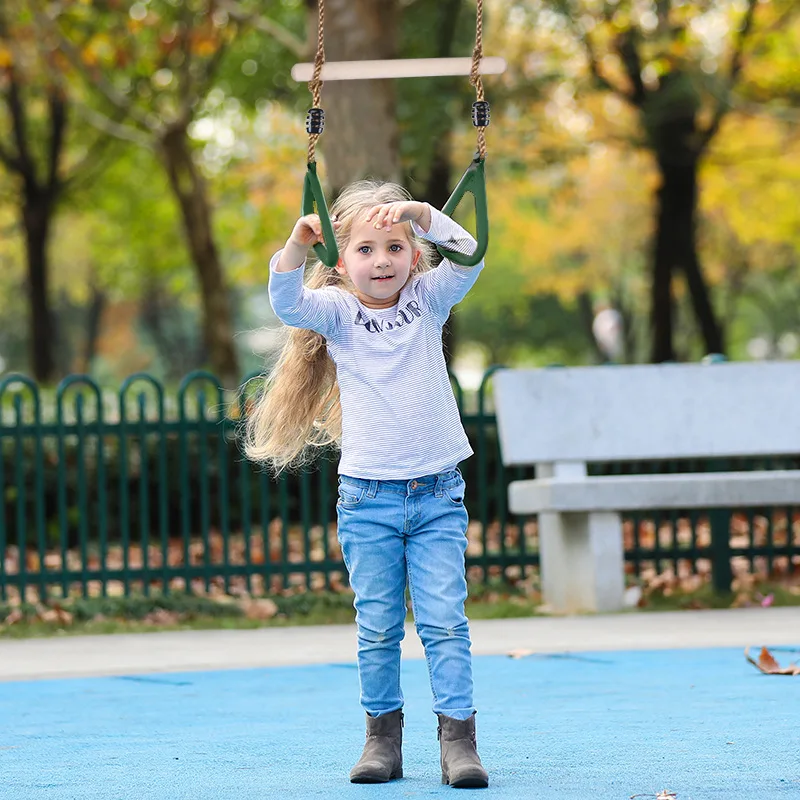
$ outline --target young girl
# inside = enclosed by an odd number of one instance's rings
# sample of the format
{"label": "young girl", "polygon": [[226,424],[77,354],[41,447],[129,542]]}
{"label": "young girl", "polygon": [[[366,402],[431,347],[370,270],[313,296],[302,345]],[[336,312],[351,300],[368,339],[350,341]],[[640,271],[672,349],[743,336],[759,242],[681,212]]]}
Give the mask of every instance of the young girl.
{"label": "young girl", "polygon": [[442,781],[456,787],[486,787],[489,779],[476,750],[469,626],[464,609],[467,592],[464,561],[468,516],[464,506],[464,482],[456,465],[472,453],[449,382],[442,347],[442,329],[452,307],[468,293],[483,265],[465,270],[446,259],[432,270],[429,241],[466,254],[474,251],[475,241],[446,215],[412,198],[398,185],[362,180],[345,189],[330,209],[341,259],[333,270],[317,262],[304,285],[304,266],[308,248],[323,239],[318,215],[300,217],[284,247],[271,259],[269,291],[275,313],[293,330],[265,391],[248,422],[247,455],[280,470],[311,458],[316,447],[340,443],[338,535],[355,598],[361,703],[366,712],[367,737],[362,756],[349,775],[353,783],[376,783],[402,777],[403,696],[400,685],[400,649],[406,614],[405,590],[408,585],[416,629],[424,645],[439,728]]}

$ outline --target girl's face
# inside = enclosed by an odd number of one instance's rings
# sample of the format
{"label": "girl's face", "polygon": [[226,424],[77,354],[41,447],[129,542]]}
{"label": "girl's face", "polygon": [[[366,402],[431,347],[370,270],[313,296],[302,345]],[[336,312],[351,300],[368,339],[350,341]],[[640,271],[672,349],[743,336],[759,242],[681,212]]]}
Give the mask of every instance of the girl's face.
{"label": "girl's face", "polygon": [[407,282],[420,257],[420,253],[409,240],[407,223],[394,225],[390,230],[375,228],[373,222],[364,220],[364,215],[359,215],[353,224],[348,244],[342,252],[336,270],[342,275],[348,275],[355,287],[357,296],[364,305],[371,308],[387,308],[396,304],[401,290]]}

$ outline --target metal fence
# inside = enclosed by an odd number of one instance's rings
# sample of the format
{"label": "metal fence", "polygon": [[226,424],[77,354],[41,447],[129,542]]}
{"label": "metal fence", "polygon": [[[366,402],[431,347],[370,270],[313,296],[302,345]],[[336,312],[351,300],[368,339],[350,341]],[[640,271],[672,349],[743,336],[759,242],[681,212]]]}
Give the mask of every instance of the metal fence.
{"label": "metal fence", "polygon": [[[273,478],[244,459],[237,436],[258,382],[249,382],[236,396],[227,397],[212,374],[194,371],[171,394],[150,374],[133,374],[115,391],[104,390],[88,376],[72,375],[48,392],[23,375],[7,375],[0,383],[0,601],[170,591],[267,593],[342,588],[347,582],[335,531],[336,472],[335,455],[320,459],[314,470]],[[764,572],[785,571],[800,567],[800,520],[795,509],[754,509],[747,513],[681,514],[670,512],[626,517],[623,528],[628,573],[634,578],[669,571],[703,575],[712,572],[719,589],[731,584],[731,564]],[[453,385],[475,456],[461,465],[468,486],[466,502],[471,514],[467,563],[470,582],[535,582],[538,562],[536,519],[510,515],[506,503],[508,481],[533,475],[533,468],[505,470],[500,458],[490,391],[492,370],[488,370],[477,393],[465,393],[454,378]],[[681,471],[687,465],[675,464],[623,465],[626,471]],[[592,465],[595,471],[619,470],[621,466]]]}

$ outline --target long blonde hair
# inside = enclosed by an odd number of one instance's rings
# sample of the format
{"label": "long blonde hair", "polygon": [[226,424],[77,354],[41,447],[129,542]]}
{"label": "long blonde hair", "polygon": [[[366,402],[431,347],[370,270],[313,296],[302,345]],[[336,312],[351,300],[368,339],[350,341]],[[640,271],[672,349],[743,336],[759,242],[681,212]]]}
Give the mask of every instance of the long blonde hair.
{"label": "long blonde hair", "polygon": [[[325,337],[311,330],[291,327],[274,369],[265,377],[263,389],[247,420],[245,439],[245,453],[251,460],[266,463],[276,474],[287,468],[297,469],[314,460],[320,448],[339,446],[342,432],[342,413],[335,366],[328,353]],[[346,186],[329,210],[341,224],[336,233],[337,244],[340,254],[347,247],[354,220],[374,205],[411,199],[409,193],[397,184],[373,180],[362,180]],[[307,270],[304,284],[309,288],[333,287],[353,293],[355,288],[347,277],[317,261]],[[426,241],[416,237],[409,223],[403,223],[412,247],[421,253],[414,271],[419,272],[432,268],[432,250]]]}

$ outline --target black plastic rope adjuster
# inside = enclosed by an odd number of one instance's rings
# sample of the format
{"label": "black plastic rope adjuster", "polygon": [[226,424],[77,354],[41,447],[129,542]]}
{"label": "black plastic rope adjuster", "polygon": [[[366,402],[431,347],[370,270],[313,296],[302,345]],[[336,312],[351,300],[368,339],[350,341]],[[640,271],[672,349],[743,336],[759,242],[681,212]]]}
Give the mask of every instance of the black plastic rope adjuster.
{"label": "black plastic rope adjuster", "polygon": [[308,110],[306,121],[306,130],[308,134],[322,134],[324,127],[324,110],[321,108],[315,108],[313,107]]}
{"label": "black plastic rope adjuster", "polygon": [[488,101],[475,101],[472,106],[472,122],[475,127],[487,127],[490,122],[490,105]]}

